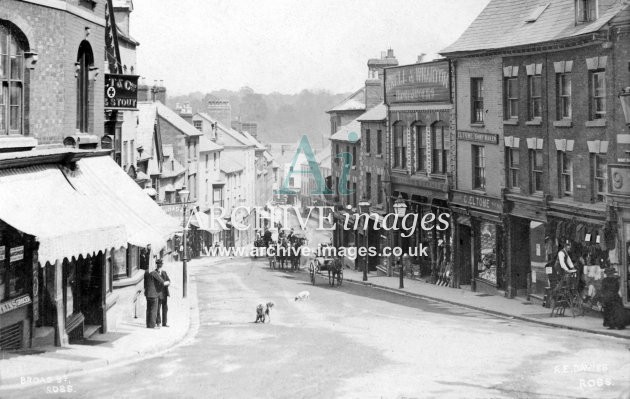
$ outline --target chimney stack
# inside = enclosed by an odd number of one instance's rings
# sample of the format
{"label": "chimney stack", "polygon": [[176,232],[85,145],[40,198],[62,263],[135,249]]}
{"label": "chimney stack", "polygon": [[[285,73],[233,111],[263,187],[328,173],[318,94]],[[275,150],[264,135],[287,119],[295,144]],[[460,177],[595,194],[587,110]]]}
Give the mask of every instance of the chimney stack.
{"label": "chimney stack", "polygon": [[384,68],[398,65],[398,62],[394,55],[393,49],[389,49],[386,51],[381,51],[381,58],[368,59],[368,78],[365,82],[365,98],[366,110],[369,110],[383,101],[383,86]]}

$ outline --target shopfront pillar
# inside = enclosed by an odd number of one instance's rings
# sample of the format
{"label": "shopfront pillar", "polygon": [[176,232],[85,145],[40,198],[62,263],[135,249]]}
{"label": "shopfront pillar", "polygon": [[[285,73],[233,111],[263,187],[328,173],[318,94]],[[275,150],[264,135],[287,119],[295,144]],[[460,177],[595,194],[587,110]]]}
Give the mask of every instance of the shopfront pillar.
{"label": "shopfront pillar", "polygon": [[54,271],[55,275],[54,284],[54,301],[56,309],[56,323],[55,345],[58,346],[67,346],[69,342],[68,336],[65,330],[65,313],[63,297],[63,261],[58,259],[55,263]]}

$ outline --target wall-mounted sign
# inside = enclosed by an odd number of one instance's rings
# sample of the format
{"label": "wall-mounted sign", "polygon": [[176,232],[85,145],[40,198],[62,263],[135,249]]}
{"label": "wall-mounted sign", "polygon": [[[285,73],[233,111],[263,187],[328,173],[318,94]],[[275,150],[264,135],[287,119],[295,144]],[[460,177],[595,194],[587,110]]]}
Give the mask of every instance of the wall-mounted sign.
{"label": "wall-mounted sign", "polygon": [[29,295],[23,295],[25,296],[18,297],[12,300],[0,303],[0,314],[3,314],[21,307],[30,304],[32,301]]}
{"label": "wall-mounted sign", "polygon": [[135,75],[109,74],[105,74],[105,98],[104,109],[137,109],[138,85],[138,80],[139,76]]}
{"label": "wall-mounted sign", "polygon": [[15,262],[23,259],[24,257],[24,246],[17,246],[19,247],[10,248],[10,262]]}
{"label": "wall-mounted sign", "polygon": [[450,70],[448,61],[438,61],[426,63],[408,65],[397,67],[386,68],[384,74],[385,98],[386,104],[403,103],[432,102],[450,102],[451,98],[450,87]]}
{"label": "wall-mounted sign", "polygon": [[478,142],[490,144],[498,144],[498,134],[484,133],[468,131],[464,131],[458,130],[457,133],[457,139],[460,140]]}
{"label": "wall-mounted sign", "polygon": [[609,165],[609,169],[608,174],[610,181],[610,193],[614,195],[619,195],[630,196],[630,165],[616,164],[618,165]]}
{"label": "wall-mounted sign", "polygon": [[482,209],[489,210],[497,212],[502,212],[503,208],[503,202],[499,199],[477,194],[458,192],[453,192],[453,197],[452,202],[455,204],[464,205],[464,206]]}

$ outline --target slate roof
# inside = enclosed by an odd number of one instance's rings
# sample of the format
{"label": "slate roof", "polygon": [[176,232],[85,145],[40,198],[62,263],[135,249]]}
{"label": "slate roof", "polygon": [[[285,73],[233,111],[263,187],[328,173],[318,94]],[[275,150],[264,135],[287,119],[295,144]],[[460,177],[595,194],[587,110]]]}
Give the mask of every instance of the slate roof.
{"label": "slate roof", "polygon": [[366,107],[365,102],[365,87],[358,90],[345,99],[344,98],[343,102],[329,110],[327,113],[349,111],[365,110]]}
{"label": "slate roof", "polygon": [[182,133],[188,136],[201,136],[204,134],[196,129],[193,125],[189,123],[178,115],[177,113],[158,101],[153,104],[155,104],[158,115],[167,121],[171,124],[178,130]]}
{"label": "slate roof", "polygon": [[227,174],[233,173],[239,171],[243,171],[244,167],[241,163],[231,157],[227,156],[228,157],[223,157],[221,161],[221,168],[220,166],[221,171]]}
{"label": "slate roof", "polygon": [[227,127],[206,113],[201,112],[194,115],[207,120],[208,122],[212,123],[216,123],[217,127],[221,134],[226,134],[233,138],[236,141],[242,145],[249,146],[255,146],[255,144],[249,140],[249,139],[239,132],[235,130],[230,127]]}
{"label": "slate roof", "polygon": [[386,120],[387,116],[387,107],[383,104],[385,103],[381,103],[369,110],[357,118],[358,122],[365,121],[363,122],[374,121],[382,121]]}
{"label": "slate roof", "polygon": [[215,151],[219,151],[224,150],[222,146],[217,144],[206,137],[202,136],[199,140],[200,149],[200,153],[207,152]]}
{"label": "slate roof", "polygon": [[349,134],[353,131],[356,135],[356,137],[359,141],[361,137],[361,126],[359,121],[356,119],[340,128],[335,134],[331,136],[330,140],[341,141],[345,141],[350,142],[349,138]]}
{"label": "slate roof", "polygon": [[[592,22],[575,25],[574,0],[492,0],[460,37],[452,44],[439,53],[443,55],[453,55],[457,53],[477,52],[485,50],[501,49],[555,41],[597,32],[615,16],[621,10],[629,6],[628,1],[620,2],[613,0],[599,0],[600,7],[599,18]],[[537,8],[549,4],[533,22],[525,22]]]}

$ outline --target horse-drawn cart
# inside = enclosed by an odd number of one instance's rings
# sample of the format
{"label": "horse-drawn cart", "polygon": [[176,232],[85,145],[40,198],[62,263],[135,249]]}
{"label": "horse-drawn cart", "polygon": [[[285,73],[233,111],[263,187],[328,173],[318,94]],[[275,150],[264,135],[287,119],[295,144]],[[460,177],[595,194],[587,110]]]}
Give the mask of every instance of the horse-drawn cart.
{"label": "horse-drawn cart", "polygon": [[341,259],[330,256],[325,251],[326,247],[320,247],[317,252],[315,257],[309,264],[309,270],[310,280],[313,285],[315,285],[315,280],[316,274],[322,274],[322,272],[327,271],[330,286],[334,286],[336,281],[336,286],[341,286],[343,279],[343,263]]}

